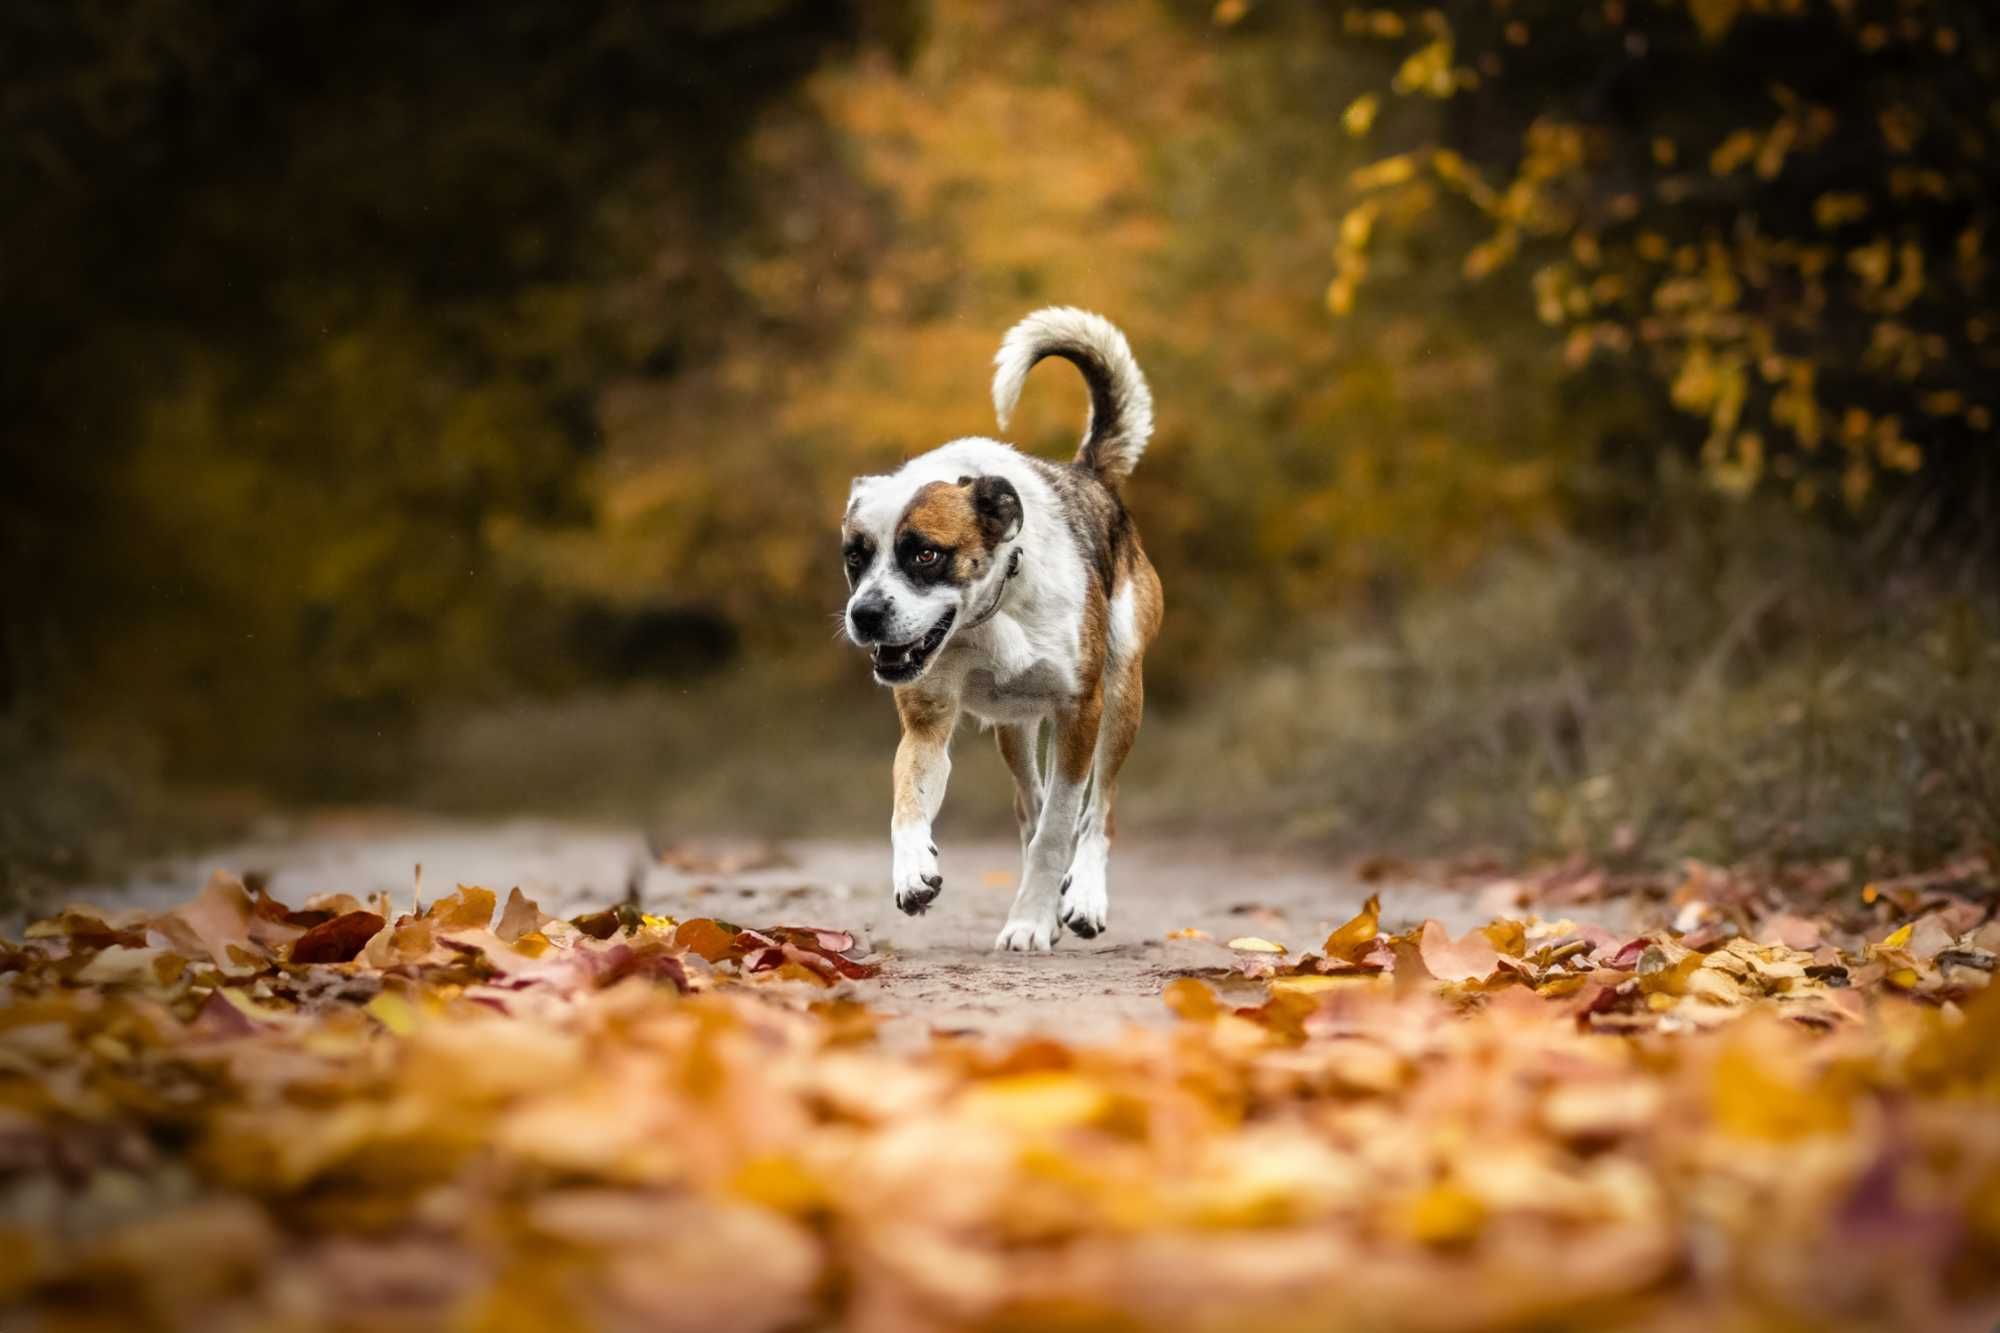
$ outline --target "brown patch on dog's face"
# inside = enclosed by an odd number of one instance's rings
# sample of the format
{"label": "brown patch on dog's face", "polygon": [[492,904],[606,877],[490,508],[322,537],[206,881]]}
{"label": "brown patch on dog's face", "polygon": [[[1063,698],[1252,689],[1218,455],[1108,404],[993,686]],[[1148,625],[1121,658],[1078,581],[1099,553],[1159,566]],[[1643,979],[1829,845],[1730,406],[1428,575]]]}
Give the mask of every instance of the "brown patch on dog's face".
{"label": "brown patch on dog's face", "polygon": [[965,584],[979,577],[987,569],[995,546],[1019,533],[1022,512],[1017,492],[1003,477],[962,478],[958,483],[933,482],[918,490],[900,520],[894,541],[894,557],[907,576],[919,586],[946,582]]}
{"label": "brown patch on dog's face", "polygon": [[969,552],[977,554],[984,546],[968,487],[935,481],[921,488],[912,499],[899,524],[895,539],[898,556],[902,556],[904,546],[928,547],[953,557]]}

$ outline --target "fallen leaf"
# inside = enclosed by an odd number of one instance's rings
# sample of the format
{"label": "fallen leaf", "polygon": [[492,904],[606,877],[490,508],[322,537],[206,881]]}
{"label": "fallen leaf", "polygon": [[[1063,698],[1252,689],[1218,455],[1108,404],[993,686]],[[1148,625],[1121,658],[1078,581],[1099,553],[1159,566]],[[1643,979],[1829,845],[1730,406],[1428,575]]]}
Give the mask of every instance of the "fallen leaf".
{"label": "fallen leaf", "polygon": [[1213,991],[1195,978],[1180,978],[1168,984],[1162,991],[1162,999],[1170,1010],[1181,1019],[1194,1022],[1207,1021],[1222,1013],[1223,1007]]}
{"label": "fallen leaf", "polygon": [[363,1008],[368,1015],[381,1023],[384,1028],[399,1037],[408,1037],[416,1028],[415,1012],[404,997],[392,991],[383,991],[372,998]]}
{"label": "fallen leaf", "polygon": [[226,971],[246,970],[232,958],[231,947],[252,950],[248,930],[251,917],[251,900],[240,879],[225,872],[214,872],[196,899],[155,919],[153,925],[183,950],[198,950]]}
{"label": "fallen leaf", "polygon": [[454,893],[438,900],[423,914],[440,931],[473,928],[485,928],[491,923],[496,905],[496,896],[493,891],[482,887],[459,885]]}
{"label": "fallen leaf", "polygon": [[954,1109],[965,1118],[1020,1134],[1034,1135],[1089,1124],[1109,1111],[1111,1098],[1105,1087],[1082,1075],[1064,1071],[1047,1071],[990,1079],[975,1083],[962,1094]]}
{"label": "fallen leaf", "polygon": [[512,887],[498,922],[494,927],[494,934],[505,943],[515,944],[525,936],[538,931],[553,918],[543,912],[535,902],[524,895],[519,887]]}
{"label": "fallen leaf", "polygon": [[1395,1223],[1400,1231],[1414,1241],[1429,1245],[1454,1245],[1470,1241],[1485,1222],[1485,1208],[1477,1197],[1451,1183],[1438,1183],[1403,1202],[1395,1211]]}
{"label": "fallen leaf", "polygon": [[294,940],[289,951],[290,961],[301,964],[343,963],[351,961],[359,955],[372,938],[383,930],[385,923],[380,916],[368,911],[352,911],[312,927]]}
{"label": "fallen leaf", "polygon": [[1357,915],[1333,931],[1326,939],[1322,952],[1330,958],[1337,958],[1350,963],[1358,962],[1367,951],[1379,933],[1380,901],[1379,894],[1371,894]]}
{"label": "fallen leaf", "polygon": [[1419,932],[1418,947],[1425,966],[1434,978],[1448,982],[1463,982],[1490,977],[1499,966],[1499,956],[1493,945],[1481,931],[1475,930],[1454,942],[1441,922],[1430,918],[1424,922]]}

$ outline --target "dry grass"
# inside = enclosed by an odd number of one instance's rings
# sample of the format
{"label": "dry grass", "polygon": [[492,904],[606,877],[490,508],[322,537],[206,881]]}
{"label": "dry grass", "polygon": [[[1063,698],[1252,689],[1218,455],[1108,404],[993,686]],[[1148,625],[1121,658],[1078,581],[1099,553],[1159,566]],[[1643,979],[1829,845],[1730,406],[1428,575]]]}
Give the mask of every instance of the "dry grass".
{"label": "dry grass", "polygon": [[1205,812],[1361,849],[1441,850],[1486,843],[1519,853],[1582,850],[1642,857],[1848,854],[1876,849],[1923,859],[2000,835],[2000,599],[1972,578],[1886,568],[1881,556],[1777,510],[1755,507],[1681,523],[1645,549],[1614,552],[1570,542],[1496,559],[1473,581],[1418,596],[1373,622],[1326,629],[1298,659],[1257,669],[1210,708],[1155,737],[1155,766],[1186,777],[1147,800],[1154,817],[1201,818]]}

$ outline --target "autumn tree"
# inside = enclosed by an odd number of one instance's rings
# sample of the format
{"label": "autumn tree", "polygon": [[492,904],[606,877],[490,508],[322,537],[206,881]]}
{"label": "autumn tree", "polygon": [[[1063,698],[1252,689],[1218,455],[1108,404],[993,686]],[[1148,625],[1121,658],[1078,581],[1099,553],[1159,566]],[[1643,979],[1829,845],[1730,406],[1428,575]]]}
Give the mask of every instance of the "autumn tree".
{"label": "autumn tree", "polygon": [[1350,40],[1393,50],[1385,84],[1346,107],[1344,129],[1380,143],[1382,156],[1356,174],[1326,301],[1338,316],[1366,297],[1377,251],[1444,218],[1475,219],[1476,230],[1455,256],[1467,281],[1510,284],[1559,338],[1569,367],[1617,363],[1639,369],[1700,429],[1700,462],[1716,484],[1733,492],[1778,485],[1806,506],[1828,499],[1859,510],[1889,477],[1921,472],[1941,496],[1991,496],[1995,478],[1995,414],[2000,411],[2000,294],[1990,253],[2000,179],[1992,160],[2000,122],[2000,25],[1983,0],[1450,0],[1344,9],[1340,23]]}
{"label": "autumn tree", "polygon": [[735,1],[689,6],[609,1],[420,6],[313,1],[277,6],[160,0],[109,9],[27,0],[0,16],[1,288],[9,313],[0,334],[0,595],[9,607],[0,648],[0,709],[137,715],[166,740],[169,762],[245,767],[280,755],[314,767],[341,723],[373,738],[421,693],[471,688],[553,660],[535,581],[509,570],[520,534],[587,524],[586,465],[599,447],[595,393],[612,372],[668,378],[698,360],[735,305],[733,280],[711,259],[713,234],[743,223],[735,147],[758,113],[828,54],[894,25],[895,5]]}

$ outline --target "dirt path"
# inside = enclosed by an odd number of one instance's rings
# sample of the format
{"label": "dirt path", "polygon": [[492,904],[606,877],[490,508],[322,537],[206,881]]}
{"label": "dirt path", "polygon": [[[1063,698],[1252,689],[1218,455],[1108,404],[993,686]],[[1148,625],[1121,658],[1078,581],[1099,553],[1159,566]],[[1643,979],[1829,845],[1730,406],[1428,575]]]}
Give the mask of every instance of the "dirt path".
{"label": "dirt path", "polygon": [[[1020,853],[1014,842],[943,843],[945,895],[926,917],[905,918],[889,902],[887,842],[801,842],[774,849],[725,842],[675,849],[681,866],[656,861],[638,833],[549,823],[445,823],[376,816],[316,819],[295,829],[155,867],[127,882],[76,895],[90,901],[165,904],[188,897],[213,869],[268,872],[274,894],[293,902],[320,891],[390,892],[398,904],[409,903],[419,862],[426,901],[466,882],[504,890],[516,884],[552,913],[568,915],[618,902],[635,881],[646,910],[679,917],[716,916],[746,924],[812,924],[852,929],[889,963],[868,997],[908,1036],[944,1028],[1003,1034],[1038,1030],[1068,1038],[1106,1036],[1128,1023],[1165,1021],[1160,986],[1180,971],[1228,962],[1221,940],[1252,934],[1308,950],[1358,907],[1370,890],[1343,868],[1275,854],[1238,854],[1219,846],[1130,837],[1113,855],[1113,917],[1109,935],[1087,942],[1066,935],[1053,955],[996,955],[989,950],[1010,902]],[[1460,931],[1480,920],[1470,895],[1420,883],[1392,882],[1381,887],[1386,929],[1434,915]],[[1164,938],[1185,926],[1208,931],[1215,943]]]}

